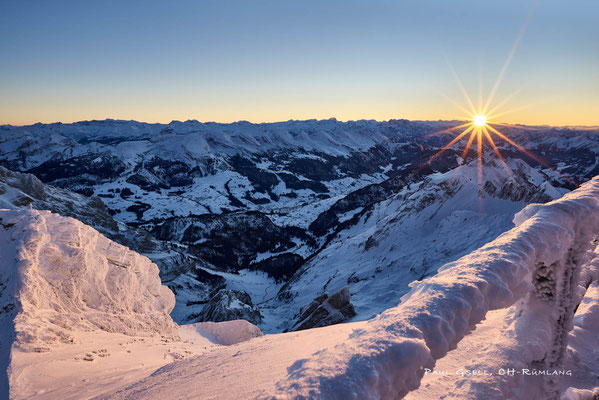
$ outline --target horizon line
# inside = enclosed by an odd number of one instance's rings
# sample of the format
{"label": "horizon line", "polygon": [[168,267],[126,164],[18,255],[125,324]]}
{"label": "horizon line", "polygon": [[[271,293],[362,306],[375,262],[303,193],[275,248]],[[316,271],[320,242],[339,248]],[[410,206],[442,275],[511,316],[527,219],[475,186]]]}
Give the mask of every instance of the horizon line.
{"label": "horizon line", "polygon": [[[117,119],[113,118],[95,119],[87,119],[69,122],[56,121],[52,122],[37,122],[29,124],[17,125],[9,123],[1,123],[0,127],[22,128],[43,125],[72,125],[81,123],[100,122],[106,122],[110,121],[117,122],[133,122],[141,124],[154,125],[169,125],[175,123],[184,123],[193,122],[203,124],[207,124],[230,125],[242,123],[248,123],[254,125],[265,125],[295,122],[308,122],[313,121],[317,122],[334,121],[344,123],[367,121],[381,123],[388,123],[394,121],[423,122],[459,122],[470,121],[466,119],[419,119],[397,118],[392,118],[385,120],[381,120],[370,118],[352,119],[342,120],[335,117],[328,118],[288,119],[289,120],[255,122],[246,120],[237,120],[229,122],[209,121],[200,121],[196,119],[178,120],[172,120],[169,122],[150,122],[131,119]],[[585,125],[583,124],[569,125],[529,124],[515,123],[506,123],[507,125],[531,127],[542,127],[553,128],[570,129],[574,128],[579,129],[599,129],[599,125]]]}

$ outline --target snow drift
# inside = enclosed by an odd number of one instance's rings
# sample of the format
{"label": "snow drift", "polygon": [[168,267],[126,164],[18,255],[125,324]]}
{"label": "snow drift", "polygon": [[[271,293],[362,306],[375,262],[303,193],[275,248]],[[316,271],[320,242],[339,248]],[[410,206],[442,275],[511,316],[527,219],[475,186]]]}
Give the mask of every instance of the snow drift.
{"label": "snow drift", "polygon": [[220,322],[202,322],[180,326],[180,331],[194,331],[207,338],[213,343],[228,346],[242,342],[257,337],[264,336],[259,328],[246,320],[231,320]]}
{"label": "snow drift", "polygon": [[174,294],[160,282],[157,266],[147,258],[103,236],[96,230],[74,219],[44,211],[22,209],[18,210],[0,210],[0,369],[0,398],[23,399],[76,399],[91,398],[129,383],[136,382],[168,363],[205,353],[214,347],[242,342],[263,334],[258,328],[246,321],[198,324],[180,327],[175,324],[169,315],[175,304]]}
{"label": "snow drift", "polygon": [[16,311],[14,319],[15,345],[26,351],[46,352],[53,343],[72,343],[75,339],[69,332],[99,330],[141,336],[161,335],[172,337],[177,336],[177,327],[169,316],[175,301],[172,292],[161,284],[157,266],[148,259],[106,238],[93,229],[74,219],[62,217],[47,211],[27,210],[0,210],[0,244],[0,280],[3,288],[1,308]]}

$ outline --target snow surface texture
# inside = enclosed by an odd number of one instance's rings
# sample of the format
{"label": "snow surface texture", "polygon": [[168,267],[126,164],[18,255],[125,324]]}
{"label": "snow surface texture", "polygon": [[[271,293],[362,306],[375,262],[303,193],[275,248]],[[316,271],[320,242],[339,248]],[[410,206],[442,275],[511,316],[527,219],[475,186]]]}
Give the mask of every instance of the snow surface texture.
{"label": "snow surface texture", "polygon": [[132,335],[149,336],[157,334],[172,337],[177,336],[177,328],[168,314],[174,306],[174,295],[160,281],[157,267],[148,259],[102,236],[95,230],[74,219],[61,217],[48,211],[26,210],[13,211],[1,210],[0,217],[3,227],[0,231],[0,242],[8,244],[3,250],[2,270],[3,280],[15,280],[13,297],[18,314],[15,319],[16,345],[35,351],[48,351],[47,347],[57,342],[68,343],[74,340],[68,333],[73,330],[118,332]]}
{"label": "snow surface texture", "polygon": [[0,376],[0,398],[7,398],[10,382],[10,398],[63,399],[89,398],[143,378],[158,368],[173,361],[204,353],[210,348],[234,344],[263,335],[258,328],[246,321],[230,321],[222,323],[201,323],[178,327],[169,315],[174,305],[174,294],[160,283],[157,266],[148,259],[104,237],[94,229],[76,220],[45,211],[23,209],[19,210],[0,210],[0,365],[4,371]]}
{"label": "snow surface texture", "polygon": [[[418,388],[426,367],[430,369],[460,352],[460,346],[472,338],[476,340],[466,350],[467,359],[488,363],[508,360],[517,367],[558,368],[563,361],[568,332],[577,302],[583,296],[577,278],[592,279],[588,257],[591,241],[599,232],[599,179],[596,178],[563,198],[545,205],[528,207],[515,218],[518,226],[476,251],[442,267],[437,275],[415,283],[400,305],[390,309],[371,320],[285,334],[267,335],[241,345],[169,365],[147,378],[119,392],[114,398],[162,398],[167,395],[183,398],[272,398],[383,399],[398,398]],[[454,393],[442,392],[445,399],[559,398],[559,385],[550,377],[528,380],[522,377],[509,380],[502,376],[470,377],[453,382]],[[569,389],[570,398],[575,395],[586,396],[590,388]],[[593,297],[588,297],[588,306],[581,306],[581,313],[593,312]],[[576,318],[574,324],[591,324],[595,317]],[[423,392],[418,398],[428,399],[441,397]],[[479,361],[475,349],[488,358]],[[512,323],[505,327],[511,313]],[[422,386],[414,395],[427,388]]]}

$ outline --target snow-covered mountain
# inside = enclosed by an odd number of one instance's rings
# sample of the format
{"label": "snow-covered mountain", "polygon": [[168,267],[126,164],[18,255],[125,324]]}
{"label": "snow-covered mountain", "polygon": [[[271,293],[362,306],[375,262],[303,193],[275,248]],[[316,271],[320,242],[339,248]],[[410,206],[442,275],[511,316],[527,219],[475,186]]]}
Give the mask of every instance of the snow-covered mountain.
{"label": "snow-covered mountain", "polygon": [[[459,122],[362,121],[340,122],[334,120],[318,121],[293,121],[271,124],[253,124],[242,122],[231,124],[201,123],[196,121],[174,122],[167,125],[108,120],[80,122],[73,124],[40,124],[22,127],[0,127],[0,162],[10,170],[33,173],[46,183],[102,197],[120,221],[132,222],[227,211],[258,210],[267,214],[279,225],[299,225],[308,223],[342,196],[367,184],[381,181],[390,176],[419,168],[439,147],[448,142],[448,135],[429,135]],[[563,173],[583,180],[588,179],[598,172],[596,156],[599,145],[598,132],[538,127],[527,131],[519,128],[504,128],[513,138]],[[455,166],[455,152],[451,152],[432,165],[433,169],[444,170]],[[499,140],[499,145],[507,156],[527,157]]]}
{"label": "snow-covered mountain", "polygon": [[[205,318],[228,319],[227,315],[247,316],[268,332],[293,328],[301,309],[325,292],[331,295],[347,285],[360,320],[396,304],[410,282],[433,274],[440,265],[468,253],[511,227],[511,216],[530,201],[550,201],[598,172],[599,138],[596,131],[533,127],[505,127],[504,132],[555,167],[560,175],[499,140],[498,145],[515,172],[513,179],[486,154],[482,201],[478,201],[475,171],[470,159],[458,170],[458,152],[450,149],[429,165],[424,164],[450,137],[430,134],[456,125],[460,122],[362,121],[292,121],[272,124],[175,122],[166,125],[110,120],[0,128],[0,164],[14,170],[35,174],[53,194],[46,203],[36,200],[31,206],[79,218],[120,243],[145,254],[160,266],[162,280],[176,293],[177,303],[172,316],[179,322],[193,322]],[[66,190],[93,195],[101,221],[78,205],[91,201]],[[13,206],[27,205],[8,192],[0,197]],[[462,237],[454,237],[450,230],[462,232]],[[380,299],[381,289],[392,292]],[[221,315],[205,310],[209,306]],[[80,199],[63,201],[59,197]]]}
{"label": "snow-covered mountain", "polygon": [[[444,173],[435,173],[414,184],[407,185],[387,199],[357,210],[345,227],[330,236],[330,241],[316,254],[287,282],[279,293],[277,299],[285,299],[295,313],[295,307],[307,304],[310,300],[323,292],[335,292],[348,284],[359,319],[370,318],[384,310],[397,305],[401,296],[407,292],[411,283],[436,274],[439,267],[464,255],[492,240],[513,226],[512,221],[514,215],[530,202],[546,202],[560,197],[564,192],[549,185],[538,172],[519,160],[514,160],[511,164],[513,175],[507,177],[502,165],[485,165],[484,180],[481,185],[483,191],[480,195],[476,164],[472,163]],[[281,305],[273,301],[273,309],[281,312]]]}

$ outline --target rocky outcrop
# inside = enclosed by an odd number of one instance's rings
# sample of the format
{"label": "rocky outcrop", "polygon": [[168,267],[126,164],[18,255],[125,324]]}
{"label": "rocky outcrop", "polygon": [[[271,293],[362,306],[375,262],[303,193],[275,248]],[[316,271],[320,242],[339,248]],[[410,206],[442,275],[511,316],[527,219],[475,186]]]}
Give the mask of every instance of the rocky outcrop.
{"label": "rocky outcrop", "polygon": [[107,153],[101,154],[90,153],[86,155],[64,159],[51,159],[27,171],[28,172],[37,176],[42,182],[65,188],[88,195],[94,194],[90,188],[98,183],[105,182],[119,175],[125,171],[125,165],[123,161],[118,158]]}
{"label": "rocky outcrop", "polygon": [[126,182],[133,184],[147,191],[158,191],[161,189],[168,189],[172,187],[177,187],[188,186],[192,184],[194,175],[201,175],[201,173],[182,162],[173,160],[165,160],[158,157],[154,157],[137,165],[134,169],[135,172],[126,179]]}
{"label": "rocky outcrop", "polygon": [[309,305],[302,309],[299,317],[292,329],[296,331],[301,330],[331,325],[343,322],[356,315],[356,311],[350,301],[350,296],[349,287],[345,286],[331,296],[327,293],[322,294],[313,300]]}
{"label": "rocky outcrop", "polygon": [[119,226],[110,214],[109,210],[99,198],[95,197],[89,198],[79,194],[60,189],[44,184],[34,175],[12,171],[0,166],[0,208],[22,208],[31,207],[37,209],[46,209],[62,215],[75,218],[92,226],[106,234],[110,233],[114,234],[119,232]]}
{"label": "rocky outcrop", "polygon": [[74,218],[94,228],[107,237],[114,241],[141,253],[150,253],[155,252],[160,253],[162,245],[151,237],[149,233],[141,229],[132,229],[116,221],[111,214],[111,211],[99,197],[89,197],[63,189],[42,183],[35,175],[12,171],[0,166],[0,208],[32,208],[40,210],[48,210],[61,215]]}
{"label": "rocky outcrop", "polygon": [[242,319],[250,322],[254,324],[259,324],[262,320],[262,316],[258,309],[254,307],[254,305],[249,294],[243,291],[222,289],[209,301],[198,317],[198,322],[206,321],[221,322]]}

